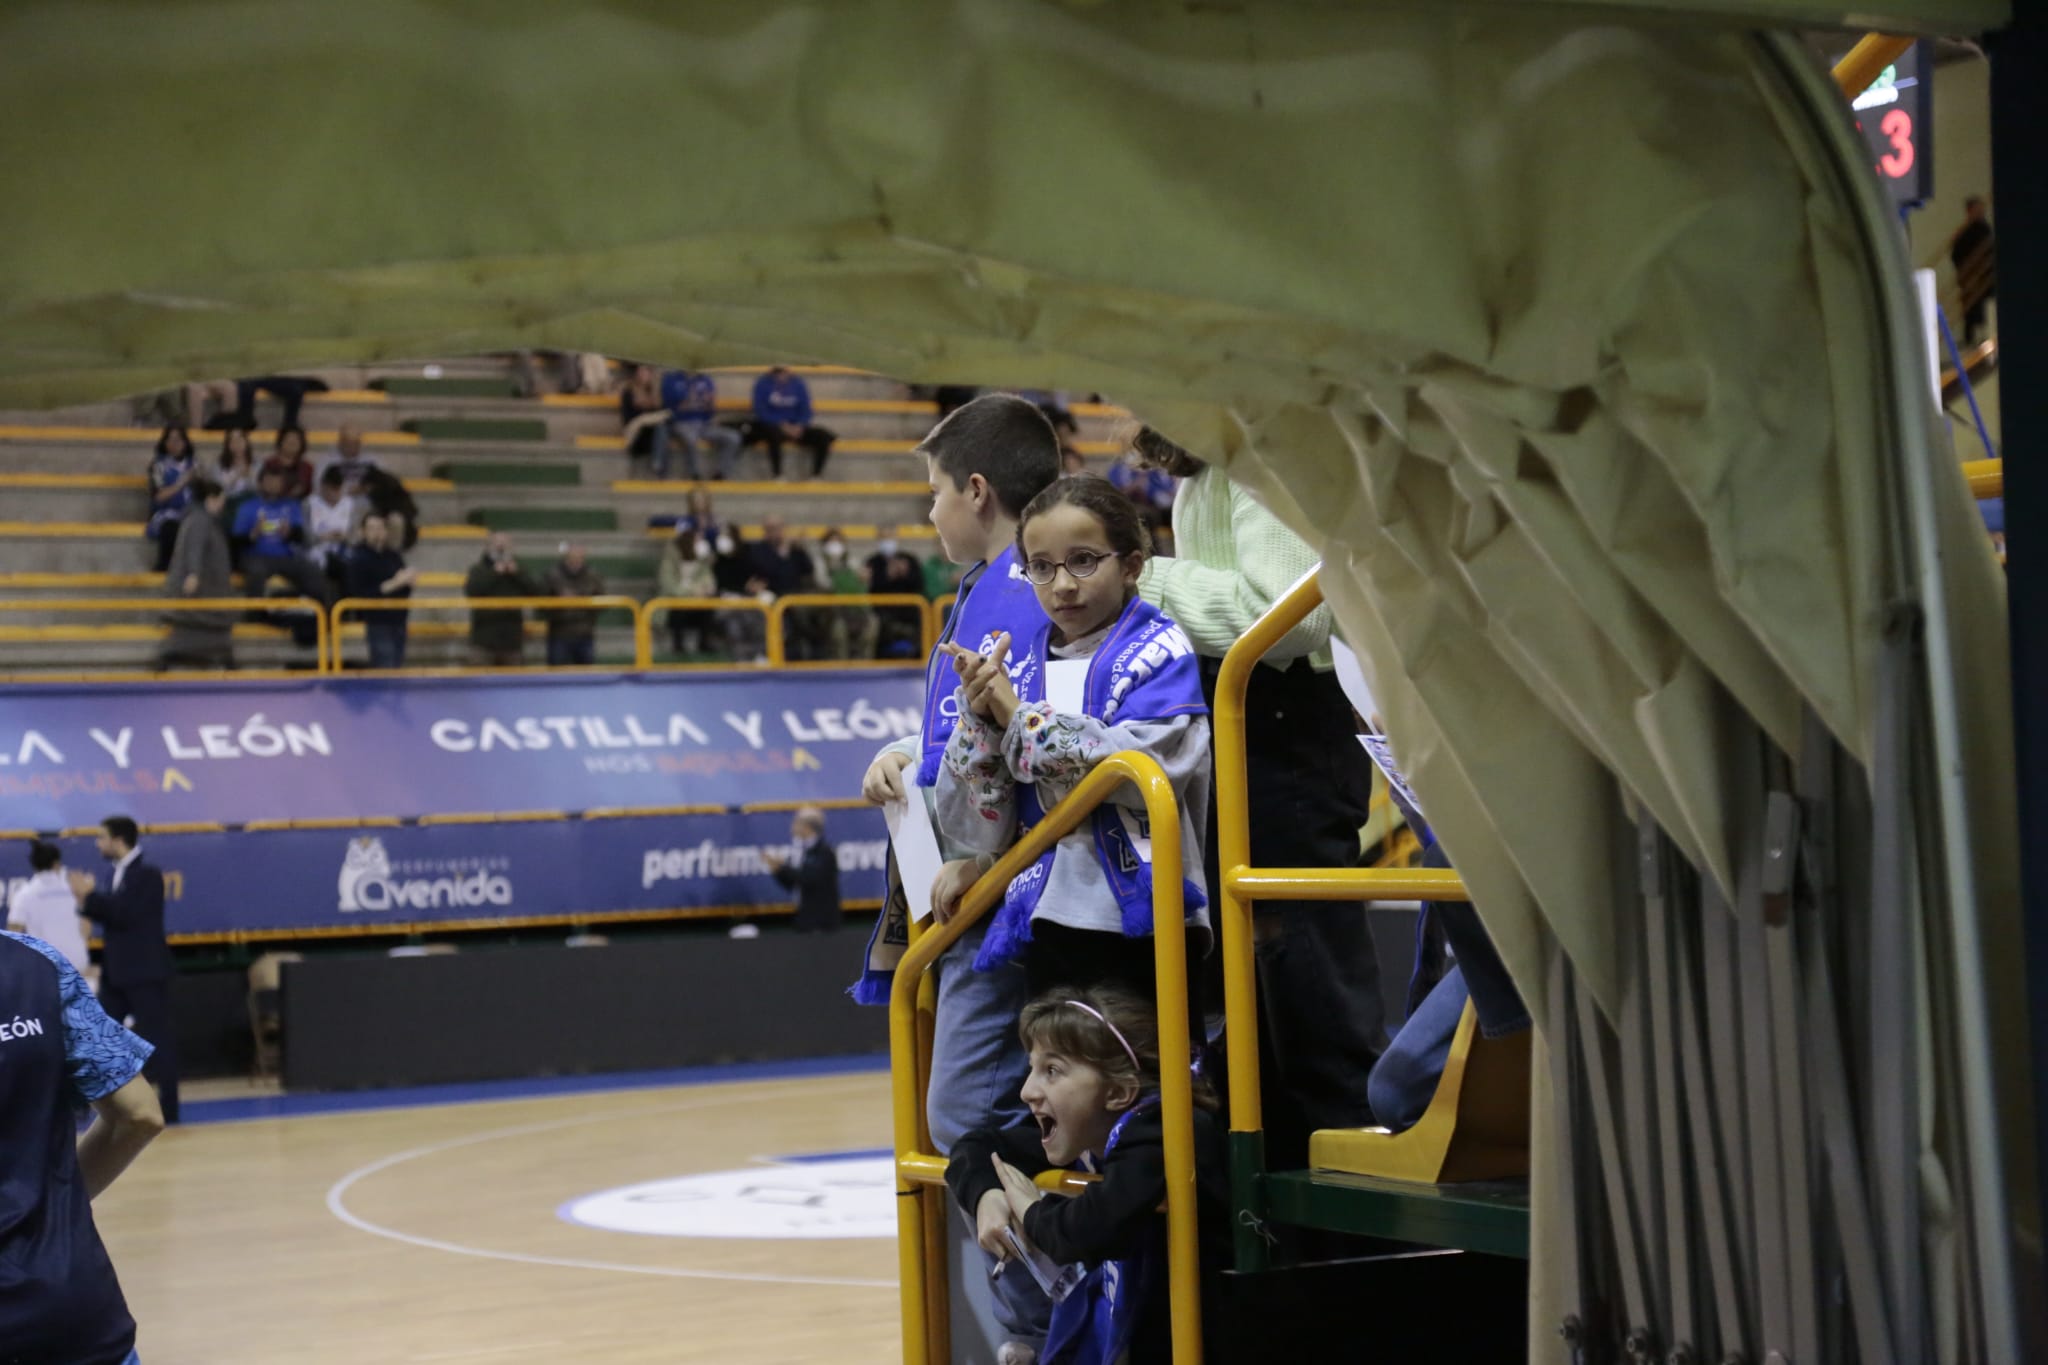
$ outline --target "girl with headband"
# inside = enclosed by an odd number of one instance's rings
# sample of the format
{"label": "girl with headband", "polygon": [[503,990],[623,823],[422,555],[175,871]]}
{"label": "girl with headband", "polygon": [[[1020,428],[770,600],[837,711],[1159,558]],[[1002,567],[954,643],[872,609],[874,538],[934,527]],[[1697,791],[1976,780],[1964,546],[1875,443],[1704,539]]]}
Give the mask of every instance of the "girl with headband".
{"label": "girl with headband", "polygon": [[[1159,1107],[1158,1027],[1152,1004],[1113,987],[1054,989],[1025,1007],[1018,1029],[1032,1066],[1021,1094],[1033,1121],[1004,1129],[978,1129],[954,1144],[946,1181],[960,1207],[976,1220],[978,1242],[999,1260],[998,1273],[1016,1273],[1014,1236],[1060,1265],[1081,1265],[1086,1274],[1055,1306],[1039,1365],[1104,1365],[1117,1361],[1165,1361],[1171,1356],[1166,1272],[1164,1132]],[[1207,1303],[1214,1273],[1230,1255],[1227,1177],[1214,1092],[1200,1075],[1193,1077],[1198,1220]],[[1059,1167],[1081,1167],[1102,1177],[1075,1197],[1049,1196],[1034,1185],[1032,1175]]]}

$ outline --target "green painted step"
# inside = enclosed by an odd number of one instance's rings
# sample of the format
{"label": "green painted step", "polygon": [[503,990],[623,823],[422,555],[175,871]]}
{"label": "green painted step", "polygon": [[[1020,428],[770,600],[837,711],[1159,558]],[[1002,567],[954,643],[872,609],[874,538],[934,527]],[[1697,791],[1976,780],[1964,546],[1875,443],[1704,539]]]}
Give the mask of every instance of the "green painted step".
{"label": "green painted step", "polygon": [[610,508],[501,507],[473,509],[465,519],[471,524],[485,526],[494,531],[608,532],[618,530],[617,514]]}
{"label": "green painted step", "polygon": [[402,422],[402,429],[417,434],[423,441],[522,442],[545,442],[548,437],[547,422],[539,419],[418,418]]}
{"label": "green painted step", "polygon": [[581,466],[574,463],[546,464],[470,461],[436,463],[431,470],[434,477],[450,480],[460,486],[495,486],[499,487],[574,486],[580,484]]}
{"label": "green painted step", "polygon": [[383,379],[371,385],[395,396],[424,397],[512,398],[521,396],[517,381],[508,376],[503,378],[480,377],[427,378],[423,377]]}
{"label": "green painted step", "polygon": [[657,563],[653,560],[622,556],[590,556],[589,563],[608,583],[629,580],[654,580],[657,573]]}

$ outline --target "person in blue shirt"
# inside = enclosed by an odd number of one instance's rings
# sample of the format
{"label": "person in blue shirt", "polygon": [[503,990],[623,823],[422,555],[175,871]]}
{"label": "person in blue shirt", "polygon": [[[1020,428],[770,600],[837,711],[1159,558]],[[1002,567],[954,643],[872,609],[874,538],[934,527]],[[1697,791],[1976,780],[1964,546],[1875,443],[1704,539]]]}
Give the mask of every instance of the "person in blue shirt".
{"label": "person in blue shirt", "polygon": [[652,456],[656,478],[667,478],[669,448],[680,447],[687,476],[694,481],[702,478],[698,458],[700,450],[713,455],[713,479],[728,479],[742,443],[739,431],[716,422],[716,385],[709,373],[673,370],[666,372],[660,382],[660,396],[667,413],[666,428],[655,437]]}
{"label": "person in blue shirt", "polygon": [[160,434],[148,472],[151,506],[145,533],[156,545],[156,572],[165,572],[169,565],[179,523],[191,500],[190,485],[196,471],[195,456],[185,429],[166,425]]}
{"label": "person in blue shirt", "polygon": [[325,575],[298,548],[306,536],[302,504],[284,493],[282,473],[266,464],[260,475],[258,495],[240,505],[232,531],[233,540],[244,547],[242,564],[247,595],[260,598],[272,577],[283,577],[303,595],[325,604],[329,601],[330,587]]}
{"label": "person in blue shirt", "polygon": [[807,384],[786,366],[775,366],[757,380],[752,391],[752,415],[741,430],[745,445],[766,447],[773,477],[782,477],[782,450],[785,443],[796,443],[812,453],[811,478],[820,476],[836,439],[834,432],[813,423],[813,408]]}
{"label": "person in blue shirt", "polygon": [[[0,1359],[76,1365],[138,1365],[135,1327],[109,1255],[96,1230],[90,1205],[164,1128],[157,1097],[141,1071],[153,1048],[107,1016],[78,972],[55,948],[19,933],[0,933],[0,1115]],[[89,1105],[98,1117],[82,1137],[77,1135],[77,1113]]]}

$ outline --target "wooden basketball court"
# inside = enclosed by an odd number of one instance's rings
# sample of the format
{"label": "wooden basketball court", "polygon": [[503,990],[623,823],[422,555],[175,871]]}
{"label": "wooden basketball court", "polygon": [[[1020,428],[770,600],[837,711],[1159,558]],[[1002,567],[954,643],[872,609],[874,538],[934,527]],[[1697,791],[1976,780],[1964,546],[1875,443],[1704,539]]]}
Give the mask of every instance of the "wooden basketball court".
{"label": "wooden basketball court", "polygon": [[880,1362],[900,1360],[892,1240],[893,1194],[887,1185],[888,1085],[883,1070],[828,1074],[193,1124],[168,1131],[95,1208],[139,1328],[145,1365],[381,1365],[385,1362]]}

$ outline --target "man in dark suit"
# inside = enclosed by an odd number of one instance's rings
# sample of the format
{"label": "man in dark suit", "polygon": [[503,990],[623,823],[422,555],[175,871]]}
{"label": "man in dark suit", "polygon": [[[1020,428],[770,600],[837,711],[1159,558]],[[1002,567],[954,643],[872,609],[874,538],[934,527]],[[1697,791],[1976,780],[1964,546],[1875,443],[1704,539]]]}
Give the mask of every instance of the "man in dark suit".
{"label": "man in dark suit", "polygon": [[155,1047],[143,1073],[157,1089],[165,1122],[179,1122],[178,1074],[171,987],[175,967],[164,929],[165,885],[161,871],[142,858],[136,821],[120,814],[104,819],[97,849],[113,867],[108,891],[99,891],[91,874],[73,870],[69,879],[82,914],[100,924],[103,950],[99,1000],[115,1021],[131,1018],[133,1031]]}
{"label": "man in dark suit", "polygon": [[793,865],[779,854],[770,851],[764,855],[770,870],[780,884],[797,892],[796,927],[803,932],[833,932],[843,923],[837,855],[825,837],[825,817],[821,810],[808,806],[794,813],[791,829],[792,840],[799,851],[799,860]]}

